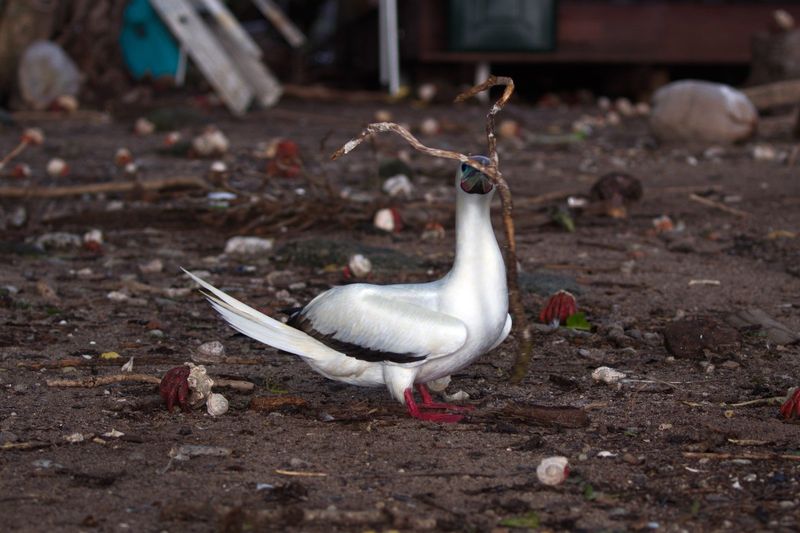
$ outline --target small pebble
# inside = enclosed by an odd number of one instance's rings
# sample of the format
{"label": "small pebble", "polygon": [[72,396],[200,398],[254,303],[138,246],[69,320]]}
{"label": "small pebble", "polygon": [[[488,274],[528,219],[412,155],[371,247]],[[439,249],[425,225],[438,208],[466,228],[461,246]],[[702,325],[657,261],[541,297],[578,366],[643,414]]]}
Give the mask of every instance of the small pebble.
{"label": "small pebble", "polygon": [[232,255],[253,255],[265,253],[271,251],[274,245],[274,239],[268,239],[259,237],[241,236],[237,236],[229,239],[225,246],[225,254]]}
{"label": "small pebble", "polygon": [[209,341],[198,346],[194,354],[192,354],[192,360],[196,362],[196,363],[207,364],[219,363],[224,359],[225,353],[224,345],[219,341]]}
{"label": "small pebble", "polygon": [[542,484],[553,486],[558,485],[564,482],[569,474],[569,467],[568,458],[561,456],[543,458],[536,470],[537,477]]}
{"label": "small pebble", "polygon": [[627,376],[624,373],[606,366],[603,366],[596,369],[592,372],[592,377],[594,381],[610,384],[615,384]]}

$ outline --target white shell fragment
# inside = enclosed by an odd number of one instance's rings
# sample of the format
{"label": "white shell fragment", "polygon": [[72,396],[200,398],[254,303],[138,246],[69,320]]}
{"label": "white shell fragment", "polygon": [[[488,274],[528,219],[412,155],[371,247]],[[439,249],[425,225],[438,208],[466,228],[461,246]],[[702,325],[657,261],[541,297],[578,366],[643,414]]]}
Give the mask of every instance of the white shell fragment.
{"label": "white shell fragment", "polygon": [[379,210],[378,210],[374,216],[373,223],[376,228],[388,232],[397,232],[400,225],[399,220],[399,213],[394,208],[384,208]]}
{"label": "white shell fragment", "polygon": [[134,358],[132,355],[129,360],[121,367],[121,371],[124,372],[131,372],[133,371],[134,363]]}
{"label": "white shell fragment", "polygon": [[201,365],[195,365],[191,363],[184,363],[191,368],[187,379],[190,391],[189,401],[190,405],[195,406],[204,402],[211,394],[211,390],[215,382],[208,376],[206,368]]}
{"label": "white shell fragment", "polygon": [[196,352],[193,356],[192,359],[200,363],[218,363],[222,361],[225,355],[225,346],[219,341],[211,341],[204,343],[197,347]]}
{"label": "white shell fragment", "polygon": [[599,367],[592,372],[592,379],[598,382],[602,382],[608,384],[615,384],[627,376],[624,373],[607,366]]}
{"label": "white shell fragment", "polygon": [[229,405],[228,401],[222,394],[214,393],[210,393],[206,402],[207,412],[213,417],[220,416],[227,412]]}
{"label": "white shell fragment", "polygon": [[57,158],[52,158],[48,163],[46,169],[48,175],[52,177],[61,177],[65,176],[69,172],[69,168],[67,164],[63,159]]}
{"label": "white shell fragment", "polygon": [[217,155],[217,156],[225,154],[229,148],[229,141],[222,131],[214,127],[209,127],[203,133],[192,140],[192,149],[200,156],[205,157]]}
{"label": "white shell fragment", "polygon": [[386,179],[386,180],[383,184],[382,188],[384,192],[393,197],[402,195],[403,196],[410,196],[412,191],[412,185],[410,179],[404,174],[397,174]]}
{"label": "white shell fragment", "polygon": [[553,486],[558,485],[564,482],[568,476],[569,472],[568,458],[561,456],[554,456],[542,459],[536,470],[537,477],[542,484]]}
{"label": "white shell fragment", "polygon": [[348,267],[354,278],[362,278],[368,275],[372,269],[372,263],[368,258],[361,254],[354,254],[349,258]]}
{"label": "white shell fragment", "polygon": [[229,239],[226,244],[225,249],[225,254],[232,255],[251,255],[263,253],[271,251],[275,240],[257,237],[237,236]]}

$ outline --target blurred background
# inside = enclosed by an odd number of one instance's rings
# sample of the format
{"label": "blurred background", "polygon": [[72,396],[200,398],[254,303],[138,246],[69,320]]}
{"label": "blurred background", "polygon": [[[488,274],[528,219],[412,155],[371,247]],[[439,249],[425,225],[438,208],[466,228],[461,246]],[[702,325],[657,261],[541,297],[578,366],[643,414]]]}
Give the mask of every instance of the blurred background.
{"label": "blurred background", "polygon": [[[556,94],[565,101],[590,100],[593,94],[647,101],[655,89],[672,80],[691,77],[738,85],[755,84],[800,77],[800,40],[792,19],[800,16],[798,2],[759,0],[421,0],[382,1],[374,0],[178,0],[170,2],[135,0],[0,0],[0,105],[14,109],[51,105],[20,93],[20,66],[26,51],[35,41],[50,40],[77,66],[75,71],[39,75],[55,77],[32,81],[34,94],[63,83],[62,90],[75,96],[83,106],[113,107],[115,103],[128,105],[174,89],[199,92],[209,89],[209,81],[197,59],[197,47],[217,49],[231,60],[234,69],[246,54],[258,54],[265,67],[292,93],[306,94],[296,88],[316,83],[339,89],[377,90],[383,87],[400,96],[423,83],[434,82],[448,99],[464,86],[493,69],[515,78],[522,97],[535,101]],[[194,31],[182,39],[175,31],[183,10],[193,10],[214,40]],[[195,34],[194,44],[185,40]]]}

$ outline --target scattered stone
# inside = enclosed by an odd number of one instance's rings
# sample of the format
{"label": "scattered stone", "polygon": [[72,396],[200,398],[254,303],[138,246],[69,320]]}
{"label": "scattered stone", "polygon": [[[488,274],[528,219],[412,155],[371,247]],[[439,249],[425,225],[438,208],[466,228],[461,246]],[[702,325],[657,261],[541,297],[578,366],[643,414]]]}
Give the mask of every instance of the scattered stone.
{"label": "scattered stone", "polygon": [[101,230],[97,229],[93,229],[83,234],[83,243],[85,244],[90,243],[103,244],[104,240],[103,234]]}
{"label": "scattered stone", "polygon": [[561,456],[543,458],[536,470],[537,477],[542,484],[553,486],[558,485],[564,482],[568,476],[570,472],[568,458]]}
{"label": "scattered stone", "polygon": [[107,298],[114,302],[124,302],[130,299],[129,295],[120,291],[112,291],[107,294]]}
{"label": "scattered stone", "polygon": [[85,438],[83,434],[79,432],[78,432],[63,436],[65,440],[70,443],[78,443],[82,442],[86,439]]}
{"label": "scattered stone", "polygon": [[138,267],[141,273],[146,274],[150,274],[159,273],[163,271],[163,262],[160,258],[156,258],[146,263],[142,264]]}
{"label": "scattered stone", "polygon": [[226,413],[229,406],[229,402],[222,394],[216,393],[211,393],[208,397],[206,403],[208,414],[214,417],[220,416]]}
{"label": "scattered stone", "polygon": [[725,143],[731,143],[748,138],[755,132],[758,120],[758,114],[755,107],[743,93],[727,85],[697,80],[683,80],[668,84],[657,91],[653,98],[653,107],[650,117],[650,125],[656,137],[666,141],[674,140]]}
{"label": "scattered stone", "polygon": [[420,130],[424,135],[428,135],[430,136],[435,135],[441,132],[441,125],[437,119],[429,117],[424,119],[420,125]]}
{"label": "scattered stone", "polygon": [[419,100],[426,103],[430,103],[435,98],[438,91],[436,85],[432,83],[423,83],[417,87],[417,96]]}
{"label": "scattered stone", "polygon": [[156,128],[155,124],[146,118],[140,117],[135,121],[133,129],[135,134],[142,136],[150,135],[154,132]]}
{"label": "scattered stone", "polygon": [[397,174],[387,179],[383,184],[382,188],[384,192],[393,197],[399,196],[401,195],[407,197],[411,195],[412,189],[412,185],[408,177],[404,174]]}
{"label": "scattered stone", "polygon": [[640,180],[632,175],[621,172],[610,172],[600,177],[593,185],[590,191],[590,197],[593,202],[604,202],[606,214],[614,218],[624,218],[627,214],[627,206],[641,199],[643,194],[643,188]]}
{"label": "scattered stone", "polygon": [[197,156],[204,157],[221,156],[228,152],[229,146],[229,142],[226,136],[217,128],[212,126],[205,129],[203,133],[192,140],[192,149]]}
{"label": "scattered stone", "polygon": [[59,177],[63,177],[69,174],[69,166],[63,159],[59,158],[52,158],[48,163],[46,167],[46,171],[49,176],[54,178]]}
{"label": "scattered stone", "polygon": [[365,278],[372,270],[372,263],[368,258],[361,254],[354,254],[349,260],[346,268],[349,274],[356,278]]}
{"label": "scattered stone", "polygon": [[779,158],[779,153],[773,146],[764,144],[759,144],[753,147],[752,154],[753,158],[757,161],[774,161]]}
{"label": "scattered stone", "polygon": [[232,255],[253,255],[266,253],[272,250],[274,243],[274,239],[269,239],[257,237],[236,236],[231,238],[226,242],[225,249],[225,254]]}
{"label": "scattered stone", "polygon": [[395,208],[384,208],[377,211],[374,216],[373,223],[374,227],[383,231],[390,232],[398,232],[402,230],[403,226],[403,222],[399,210]]}
{"label": "scattered stone", "polygon": [[201,364],[213,364],[222,362],[225,356],[225,349],[223,344],[219,341],[210,341],[200,345],[191,356],[192,360]]}
{"label": "scattered stone", "polygon": [[595,381],[609,384],[615,384],[626,377],[626,374],[610,367],[603,366],[596,369],[592,372],[592,379]]}
{"label": "scattered stone", "polygon": [[715,353],[723,353],[737,350],[741,345],[740,335],[737,330],[710,317],[685,318],[674,322],[665,328],[663,333],[665,346],[669,353],[677,358],[700,359],[704,357],[706,350]]}

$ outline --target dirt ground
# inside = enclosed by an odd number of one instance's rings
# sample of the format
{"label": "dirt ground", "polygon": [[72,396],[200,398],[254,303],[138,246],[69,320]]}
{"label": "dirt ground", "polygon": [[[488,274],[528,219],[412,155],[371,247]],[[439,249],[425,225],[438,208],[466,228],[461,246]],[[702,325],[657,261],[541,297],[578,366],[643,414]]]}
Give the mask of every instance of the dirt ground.
{"label": "dirt ground", "polygon": [[[447,271],[454,251],[450,189],[455,166],[411,151],[398,137],[381,137],[333,163],[327,157],[384,108],[412,127],[433,116],[445,131],[421,137],[429,145],[483,153],[484,107],[292,103],[234,120],[220,110],[188,109],[164,120],[190,137],[213,122],[229,137],[230,184],[239,194],[228,206],[212,205],[203,189],[0,200],[6,218],[23,205],[27,219],[20,228],[8,222],[0,240],[0,513],[5,531],[350,531],[427,530],[485,531],[524,527],[556,531],[796,531],[800,525],[800,424],[779,417],[780,398],[800,384],[800,347],[776,342],[757,326],[739,326],[732,342],[709,346],[696,357],[673,356],[665,347],[663,329],[683,317],[705,316],[725,323],[729,315],[755,307],[795,332],[800,331],[800,164],[788,165],[790,122],[771,119],[755,141],[738,146],[657,145],[639,116],[597,130],[584,140],[563,138],[574,119],[597,108],[557,110],[511,104],[501,116],[518,120],[527,132],[522,139],[500,140],[501,167],[515,194],[519,255],[528,317],[534,322],[550,291],[572,287],[593,331],[535,329],[531,372],[519,387],[507,382],[517,345],[515,336],[454,377],[447,393],[464,390],[477,410],[462,423],[441,425],[411,419],[382,389],[363,389],[327,381],[295,358],[236,334],[222,322],[178,268],[201,271],[210,282],[270,314],[307,301],[326,287],[346,282],[342,270],[350,252],[361,251],[376,265],[368,280],[380,283],[434,279]],[[41,126],[47,141],[18,157],[34,169],[27,181],[2,176],[2,186],[53,186],[129,180],[112,162],[119,146],[133,151],[142,181],[180,176],[207,177],[210,160],[162,153],[164,133],[136,137],[130,130],[139,111],[127,110],[106,123],[85,115],[70,119],[20,117],[20,126]],[[90,378],[120,373],[121,365],[134,357],[134,372],[159,377],[172,367],[198,359],[197,346],[214,339],[224,344],[227,358],[206,367],[213,377],[253,382],[253,391],[218,388],[231,401],[228,413],[214,419],[203,410],[167,413],[153,383],[127,382],[80,388],[48,386],[48,380]],[[622,220],[592,213],[576,217],[574,233],[552,223],[549,213],[571,193],[586,193],[598,177],[609,171],[627,172],[641,180],[645,193]],[[280,136],[298,143],[307,177],[267,178],[260,145]],[[407,151],[415,175],[411,198],[391,198],[380,192],[379,162],[396,156]],[[238,234],[274,238],[276,251],[247,257],[223,254],[227,238]],[[103,246],[35,247],[38,237],[55,231],[81,235],[93,229],[103,230]],[[539,460],[555,454],[569,458],[570,475],[561,486],[545,486],[536,479]],[[399,207],[407,225],[399,234],[380,233],[371,226],[375,208]],[[622,370],[628,378],[613,386],[593,381],[591,374],[600,365]],[[48,178],[43,169],[50,157],[63,157],[71,166],[68,177]],[[0,132],[2,154],[14,147],[22,127],[5,126]],[[529,415],[533,406],[564,407],[551,422]],[[444,239],[420,239],[426,222],[442,223]],[[668,214],[677,229],[659,234],[652,219]],[[756,143],[776,150],[775,159],[753,157]],[[691,194],[743,212],[738,214],[689,199]],[[250,195],[268,200],[250,205]]]}

